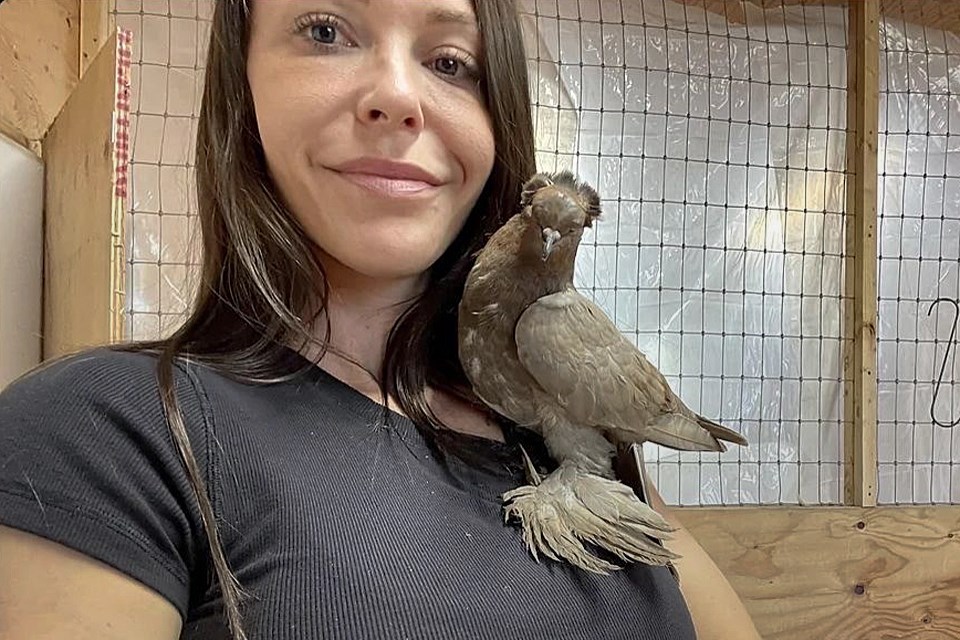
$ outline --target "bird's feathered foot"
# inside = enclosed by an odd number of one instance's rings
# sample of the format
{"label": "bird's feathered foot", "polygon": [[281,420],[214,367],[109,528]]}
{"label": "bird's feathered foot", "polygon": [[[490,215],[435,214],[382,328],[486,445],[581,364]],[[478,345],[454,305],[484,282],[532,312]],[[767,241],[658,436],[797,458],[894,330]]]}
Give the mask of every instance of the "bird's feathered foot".
{"label": "bird's feathered foot", "polygon": [[587,542],[607,551],[624,560],[662,566],[679,557],[650,538],[665,539],[673,529],[658,513],[638,499],[631,489],[618,482],[584,472],[571,465],[562,465],[537,484],[522,486],[503,494],[505,505],[505,520],[515,517],[521,521],[524,541],[536,560],[541,554],[557,561],[563,560],[590,572],[603,574],[621,568],[594,555],[582,543]]}

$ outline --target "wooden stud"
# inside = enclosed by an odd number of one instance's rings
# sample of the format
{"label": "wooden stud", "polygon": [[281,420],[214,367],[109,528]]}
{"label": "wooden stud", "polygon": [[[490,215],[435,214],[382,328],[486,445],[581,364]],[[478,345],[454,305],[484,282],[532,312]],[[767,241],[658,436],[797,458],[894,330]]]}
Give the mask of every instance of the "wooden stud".
{"label": "wooden stud", "polygon": [[858,0],[849,6],[847,134],[847,198],[844,323],[845,329],[844,378],[845,471],[844,498],[847,505],[872,506],[877,504],[877,384],[876,377],[877,355],[877,179],[879,24],[879,0]]}
{"label": "wooden stud", "polygon": [[114,19],[110,11],[110,0],[80,0],[80,16],[79,73],[81,78],[115,30]]}
{"label": "wooden stud", "polygon": [[100,52],[54,122],[43,142],[47,176],[45,194],[44,358],[48,359],[89,347],[110,342],[116,337],[113,287],[115,283],[113,273],[115,222],[115,153],[113,137],[115,114],[117,71],[116,39],[115,35]]}
{"label": "wooden stud", "polygon": [[[960,34],[960,1],[954,0],[880,0],[880,12],[884,18],[905,22],[919,26]],[[743,25],[746,21],[745,15],[751,11],[768,11],[781,12],[783,8],[797,5],[818,6],[855,6],[864,0],[676,0],[684,4],[701,7],[710,13],[723,16],[733,25]]]}

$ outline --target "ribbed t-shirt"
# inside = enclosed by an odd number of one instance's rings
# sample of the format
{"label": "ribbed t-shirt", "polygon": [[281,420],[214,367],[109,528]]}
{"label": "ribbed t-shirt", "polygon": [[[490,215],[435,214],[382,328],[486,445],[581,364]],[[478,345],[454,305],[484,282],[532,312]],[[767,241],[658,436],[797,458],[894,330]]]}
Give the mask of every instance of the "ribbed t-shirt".
{"label": "ribbed t-shirt", "polygon": [[[518,526],[503,521],[501,493],[524,483],[517,436],[502,442],[463,437],[484,464],[468,463],[454,455],[438,456],[409,419],[385,412],[379,404],[315,366],[291,380],[264,385],[239,382],[197,363],[179,362],[175,375],[177,395],[193,448],[212,499],[228,563],[250,596],[244,607],[244,625],[251,640],[501,640],[511,638],[534,640],[691,640],[696,634],[677,582],[666,568],[635,565],[603,577],[546,559],[535,561],[523,544]],[[115,567],[168,599],[184,617],[183,638],[218,640],[228,637],[197,504],[162,412],[154,356],[100,349],[70,357],[24,378],[0,393],[0,523],[53,540]]]}

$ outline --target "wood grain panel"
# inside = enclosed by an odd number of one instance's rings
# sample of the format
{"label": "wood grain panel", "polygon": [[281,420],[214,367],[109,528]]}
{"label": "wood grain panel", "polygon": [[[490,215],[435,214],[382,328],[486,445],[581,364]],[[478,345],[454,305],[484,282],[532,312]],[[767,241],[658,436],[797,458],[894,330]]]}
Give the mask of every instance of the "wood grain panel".
{"label": "wood grain panel", "polygon": [[0,103],[0,131],[19,143],[35,149],[37,143],[45,134],[77,84],[79,75],[79,0],[8,0],[0,4]]}
{"label": "wood grain panel", "polygon": [[[880,0],[880,12],[882,17],[893,20],[900,20],[913,24],[960,34],[960,0]],[[805,5],[820,6],[845,6],[849,4],[847,0],[675,0],[683,4],[703,7],[709,12],[725,16],[728,21],[734,24],[743,24],[746,20],[747,8],[775,9],[785,6]]]}
{"label": "wood grain panel", "polygon": [[914,640],[954,640],[960,637],[960,506],[928,507],[833,507],[811,508],[767,507],[677,508],[676,513],[727,576],[747,606],[763,638],[770,640],[882,640],[905,637]]}
{"label": "wood grain panel", "polygon": [[47,172],[46,189],[44,323],[44,358],[51,358],[91,346],[110,342],[115,334],[114,298],[113,285],[115,172],[113,134],[117,79],[116,36],[113,36],[95,59],[51,128],[43,143]]}

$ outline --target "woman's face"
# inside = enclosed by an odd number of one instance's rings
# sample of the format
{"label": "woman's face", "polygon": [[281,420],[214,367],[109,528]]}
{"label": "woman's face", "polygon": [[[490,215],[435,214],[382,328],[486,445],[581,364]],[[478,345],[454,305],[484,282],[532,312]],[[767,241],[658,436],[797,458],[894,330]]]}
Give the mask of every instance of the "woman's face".
{"label": "woman's face", "polygon": [[370,278],[397,279],[420,275],[444,252],[461,228],[483,188],[494,162],[493,131],[478,85],[482,65],[480,35],[471,0],[256,0],[253,4],[252,28],[247,68],[261,138],[270,173],[284,201],[319,248],[324,265],[342,268]]}

